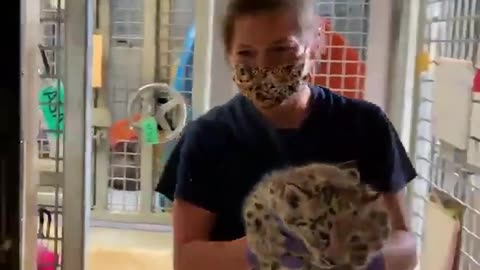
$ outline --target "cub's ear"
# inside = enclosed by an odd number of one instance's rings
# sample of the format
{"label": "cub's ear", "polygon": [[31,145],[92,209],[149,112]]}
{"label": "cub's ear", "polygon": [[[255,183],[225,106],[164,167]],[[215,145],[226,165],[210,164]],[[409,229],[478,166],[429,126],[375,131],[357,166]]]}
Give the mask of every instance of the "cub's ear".
{"label": "cub's ear", "polygon": [[353,160],[349,161],[348,161],[340,163],[336,165],[339,169],[343,170],[348,169],[356,169],[358,168],[358,164],[357,161]]}
{"label": "cub's ear", "polygon": [[351,161],[349,161],[337,164],[337,167],[343,172],[347,175],[356,180],[360,180],[360,173],[358,169],[358,165],[357,161],[353,160]]}
{"label": "cub's ear", "polygon": [[357,181],[360,181],[360,172],[355,168],[350,168],[346,169],[342,169],[342,172],[346,175]]}

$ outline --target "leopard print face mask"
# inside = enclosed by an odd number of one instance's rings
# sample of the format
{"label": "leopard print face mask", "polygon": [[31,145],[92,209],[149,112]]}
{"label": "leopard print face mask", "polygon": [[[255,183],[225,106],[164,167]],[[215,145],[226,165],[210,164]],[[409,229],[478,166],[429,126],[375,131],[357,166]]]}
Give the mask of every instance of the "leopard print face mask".
{"label": "leopard print face mask", "polygon": [[294,64],[284,65],[272,67],[251,67],[243,65],[236,65],[234,68],[233,80],[237,85],[241,93],[254,103],[266,109],[274,107],[279,105],[295,93],[296,93],[302,84],[306,84],[309,75],[310,67],[310,61],[305,54],[298,63]]}

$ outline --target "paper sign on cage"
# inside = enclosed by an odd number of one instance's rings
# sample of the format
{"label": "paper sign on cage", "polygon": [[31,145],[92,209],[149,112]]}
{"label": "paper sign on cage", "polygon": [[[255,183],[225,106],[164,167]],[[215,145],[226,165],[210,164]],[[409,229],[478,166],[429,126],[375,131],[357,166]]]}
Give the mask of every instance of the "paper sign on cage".
{"label": "paper sign on cage", "polygon": [[472,104],[471,99],[472,95],[473,79],[475,74],[475,70],[471,61],[461,60],[449,58],[438,58],[436,61],[437,65],[434,70],[433,99],[433,121],[434,123],[433,128],[439,139],[461,150],[466,150],[468,144],[470,121],[470,115]]}
{"label": "paper sign on cage", "polygon": [[143,142],[148,145],[152,145],[159,144],[159,138],[158,125],[155,118],[153,117],[147,117],[141,121],[142,132],[143,136]]}
{"label": "paper sign on cage", "polygon": [[64,87],[62,82],[58,82],[54,81],[49,85],[40,89],[37,96],[39,107],[42,113],[46,126],[49,131],[48,134],[56,139],[64,130]]}
{"label": "paper sign on cage", "polygon": [[94,34],[93,37],[93,50],[92,55],[93,53],[92,66],[92,87],[97,88],[103,87],[102,86],[102,59],[103,41],[102,36],[98,34]]}
{"label": "paper sign on cage", "polygon": [[435,188],[431,193],[426,204],[425,223],[421,256],[421,270],[454,270],[459,269],[459,262],[461,243],[462,223],[465,207],[459,203],[449,195]]}
{"label": "paper sign on cage", "polygon": [[473,139],[470,139],[469,142],[467,154],[467,163],[471,166],[475,167],[480,168],[480,142]]}

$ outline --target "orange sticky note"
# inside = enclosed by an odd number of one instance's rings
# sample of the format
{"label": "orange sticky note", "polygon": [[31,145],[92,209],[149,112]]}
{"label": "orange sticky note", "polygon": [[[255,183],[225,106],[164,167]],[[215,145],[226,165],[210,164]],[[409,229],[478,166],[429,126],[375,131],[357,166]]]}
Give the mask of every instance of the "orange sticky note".
{"label": "orange sticky note", "polygon": [[93,53],[92,66],[92,87],[97,88],[103,87],[102,86],[102,58],[103,52],[102,54],[103,46],[103,40],[102,36],[98,34],[94,34],[93,37],[93,50],[92,55]]}

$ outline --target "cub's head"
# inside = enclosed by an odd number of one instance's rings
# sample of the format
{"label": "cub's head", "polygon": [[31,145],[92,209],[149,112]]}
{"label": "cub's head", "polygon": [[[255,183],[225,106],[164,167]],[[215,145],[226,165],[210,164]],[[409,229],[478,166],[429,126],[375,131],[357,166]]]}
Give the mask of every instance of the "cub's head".
{"label": "cub's head", "polygon": [[285,212],[295,212],[302,216],[310,216],[312,212],[319,212],[318,210],[326,207],[325,203],[330,201],[339,192],[347,192],[351,190],[355,190],[359,185],[360,181],[360,175],[357,169],[349,167],[347,168],[331,165],[318,163],[284,170],[275,172],[268,177],[271,183],[270,192],[275,203],[274,208],[280,211],[285,210]]}
{"label": "cub's head", "polygon": [[276,172],[269,176],[271,182],[270,191],[272,207],[278,218],[284,222],[286,227],[293,231],[301,237],[311,246],[326,248],[330,245],[330,233],[337,216],[347,213],[351,213],[365,199],[375,195],[367,190],[360,182],[360,173],[354,166],[319,164],[311,164],[306,166],[294,168]]}
{"label": "cub's head", "polygon": [[268,176],[266,180],[271,183],[270,188],[271,206],[278,218],[284,221],[287,227],[295,226],[306,232],[319,232],[318,228],[327,226],[325,216],[332,214],[329,208],[330,204],[334,203],[338,192],[343,191],[347,192],[354,189],[358,185],[360,177],[358,170],[351,168],[342,168],[337,166],[325,164],[311,164],[306,166],[298,167],[275,172]]}

